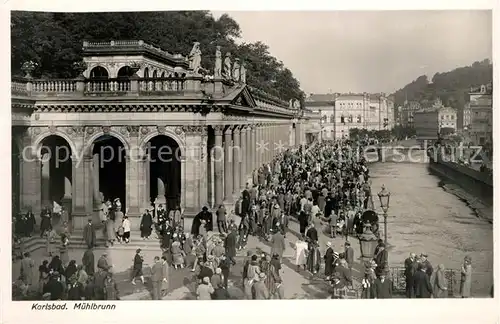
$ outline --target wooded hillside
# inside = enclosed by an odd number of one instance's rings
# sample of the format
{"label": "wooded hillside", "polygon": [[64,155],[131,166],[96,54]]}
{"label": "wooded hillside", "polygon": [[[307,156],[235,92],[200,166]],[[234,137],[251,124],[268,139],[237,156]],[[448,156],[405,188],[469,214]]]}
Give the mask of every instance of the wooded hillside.
{"label": "wooded hillside", "polygon": [[430,83],[426,75],[421,76],[401,89],[394,93],[396,107],[404,104],[406,96],[409,101],[419,101],[422,107],[431,106],[435,99],[439,97],[445,106],[456,108],[462,107],[468,99],[468,93],[471,87],[475,87],[492,82],[493,76],[492,71],[493,71],[491,62],[487,59],[474,63],[470,66],[458,68],[448,72],[435,74]]}
{"label": "wooded hillside", "polygon": [[165,12],[119,12],[97,13],[54,13],[32,12],[12,12],[11,23],[12,55],[11,59],[13,75],[22,75],[21,67],[24,62],[31,61],[39,64],[33,76],[63,78],[76,76],[72,66],[73,62],[81,60],[82,44],[83,40],[96,41],[123,40],[143,40],[170,52],[186,55],[190,52],[194,41],[201,42],[202,67],[212,70],[215,56],[215,46],[220,45],[224,55],[227,50],[247,64],[247,83],[285,100],[300,98],[305,98],[300,85],[291,72],[284,64],[270,54],[268,46],[260,42],[238,44],[234,41],[242,35],[238,23],[226,14],[216,20],[209,11],[167,11]]}

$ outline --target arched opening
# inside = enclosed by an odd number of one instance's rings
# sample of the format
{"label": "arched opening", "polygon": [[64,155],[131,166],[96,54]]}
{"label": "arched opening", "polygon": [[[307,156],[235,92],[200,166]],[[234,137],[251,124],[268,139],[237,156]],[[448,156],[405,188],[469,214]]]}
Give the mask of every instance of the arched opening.
{"label": "arched opening", "polygon": [[124,144],[117,138],[111,135],[102,135],[94,141],[92,151],[93,163],[92,161],[93,179],[93,200],[95,209],[98,210],[103,202],[108,200],[112,202],[119,197],[122,207],[122,212],[126,212],[125,208],[126,204],[126,157]]}
{"label": "arched opening", "polygon": [[165,72],[163,72],[162,71],[161,78],[165,78]]}
{"label": "arched opening", "polygon": [[149,70],[150,69],[146,68],[144,70],[144,78],[149,78]]}
{"label": "arched opening", "polygon": [[153,78],[157,78],[157,72],[156,69],[153,73]]}
{"label": "arched opening", "polygon": [[149,140],[146,148],[149,159],[149,168],[150,200],[157,208],[160,203],[168,210],[172,209],[180,205],[181,189],[181,160],[180,162],[181,152],[178,143],[171,137],[164,135],[158,135]]}
{"label": "arched opening", "polygon": [[96,80],[108,79],[109,77],[108,73],[106,69],[100,66],[97,66],[93,68],[90,73],[90,79],[98,79]]}
{"label": "arched opening", "polygon": [[20,156],[20,152],[16,142],[12,137],[11,144],[11,150],[12,154],[11,159],[12,171],[11,175],[12,205],[12,210],[13,216],[17,216],[20,212]]}
{"label": "arched opening", "polygon": [[135,73],[129,66],[128,66],[123,66],[123,67],[119,69],[117,76],[119,78],[124,78],[122,79],[129,78]]}
{"label": "arched opening", "polygon": [[[64,206],[68,213],[71,213],[72,190],[72,164],[71,155],[72,157],[71,147],[65,139],[57,135],[50,135],[42,140],[40,149],[41,163],[41,196],[42,208],[48,208],[52,211],[57,211],[57,206]],[[58,223],[59,219],[53,219],[53,225]],[[57,212],[54,216],[57,217]]]}

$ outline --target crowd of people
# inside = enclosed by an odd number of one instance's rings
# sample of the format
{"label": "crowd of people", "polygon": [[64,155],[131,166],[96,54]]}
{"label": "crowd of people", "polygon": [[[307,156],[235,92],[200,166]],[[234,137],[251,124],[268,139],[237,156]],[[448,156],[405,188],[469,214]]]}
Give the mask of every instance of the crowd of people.
{"label": "crowd of people", "polygon": [[[373,209],[370,174],[366,162],[359,153],[363,150],[363,142],[339,141],[325,141],[308,149],[288,150],[279,154],[271,163],[262,166],[252,174],[252,181],[247,184],[233,210],[227,211],[225,205],[220,205],[212,213],[206,206],[195,216],[189,233],[184,227],[184,217],[179,207],[166,211],[162,205],[146,210],[141,218],[140,231],[142,239],[159,239],[163,254],[154,258],[150,278],[153,289],[153,299],[162,299],[168,290],[169,268],[174,270],[188,268],[193,274],[197,299],[229,299],[228,284],[230,276],[240,277],[230,271],[236,264],[237,251],[246,249],[249,236],[253,236],[271,245],[271,253],[248,249],[241,274],[242,289],[246,299],[284,299],[283,259],[286,235],[299,236],[294,245],[297,271],[306,270],[313,276],[319,276],[323,267],[325,281],[329,286],[333,298],[346,298],[347,292],[354,289],[352,270],[354,262],[354,251],[349,242],[349,237],[361,234],[368,229],[379,238],[378,222],[363,218],[365,211]],[[52,260],[43,262],[39,269],[39,282],[38,293],[49,299],[119,299],[119,292],[105,252],[100,258],[95,272],[93,248],[96,244],[96,233],[91,218],[85,227],[83,236],[88,248],[82,258],[82,265],[77,265],[75,260],[68,260],[67,252],[70,236],[66,221],[54,232],[49,217],[42,233],[50,243],[55,239],[50,233],[57,232],[61,239],[59,254],[55,256],[48,242],[47,251]],[[408,298],[445,297],[444,279],[442,264],[435,272],[423,252],[419,259],[413,254],[405,261],[405,275]],[[365,263],[365,276],[361,279],[361,298],[391,298],[393,286],[390,276],[388,252],[383,241],[379,241],[372,260]],[[120,200],[112,202],[103,203],[101,218],[107,246],[112,246],[115,242],[130,243],[130,224],[121,210]],[[34,263],[29,254],[25,252],[21,264],[20,287],[32,287],[33,280],[28,274]],[[135,285],[138,278],[145,284],[143,269],[144,258],[138,248],[133,262],[130,282]],[[319,236],[325,234],[333,238],[340,235],[346,238],[343,249],[336,252],[332,243],[320,246]],[[464,295],[470,294],[470,260],[464,263]],[[299,224],[299,233],[290,232],[288,224],[293,217]],[[21,220],[26,224],[34,224],[34,216],[30,212]],[[22,230],[30,236],[33,230]]]}

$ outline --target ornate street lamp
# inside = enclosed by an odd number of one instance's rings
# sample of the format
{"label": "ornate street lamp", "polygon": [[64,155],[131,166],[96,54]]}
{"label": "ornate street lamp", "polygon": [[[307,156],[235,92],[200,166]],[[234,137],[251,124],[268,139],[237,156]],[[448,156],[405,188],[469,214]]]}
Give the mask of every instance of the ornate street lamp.
{"label": "ornate street lamp", "polygon": [[378,193],[379,201],[380,199],[380,204],[384,214],[383,213],[384,221],[384,242],[387,247],[387,214],[389,207],[390,195],[390,191],[386,190],[385,185],[382,185],[382,190]]}
{"label": "ornate street lamp", "polygon": [[363,261],[368,261],[372,259],[374,255],[375,249],[378,243],[377,237],[371,230],[371,226],[370,222],[366,221],[363,224],[363,233],[358,236],[358,238],[360,245],[361,256]]}

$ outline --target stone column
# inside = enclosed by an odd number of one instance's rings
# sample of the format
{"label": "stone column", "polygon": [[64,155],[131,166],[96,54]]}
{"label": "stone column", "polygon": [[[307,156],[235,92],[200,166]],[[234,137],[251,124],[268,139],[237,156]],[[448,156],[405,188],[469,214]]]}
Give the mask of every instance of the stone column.
{"label": "stone column", "polygon": [[36,215],[38,225],[40,221],[38,218],[41,210],[41,192],[42,188],[41,173],[41,161],[35,156],[28,156],[24,159],[21,153],[19,162],[20,164],[20,205],[22,213],[26,213],[28,208],[32,208],[33,213]]}
{"label": "stone column", "polygon": [[99,184],[100,159],[99,153],[95,153],[93,154],[92,163],[92,170],[93,192],[93,205],[95,209],[99,210],[101,206],[100,206],[102,202],[100,201],[101,199]]}
{"label": "stone column", "polygon": [[266,123],[265,134],[266,148],[267,148],[265,156],[265,163],[269,163],[270,162],[271,150],[271,125],[269,122],[267,125]]}
{"label": "stone column", "polygon": [[255,153],[255,157],[256,163],[255,168],[259,168],[260,166],[261,157],[262,149],[260,145],[261,141],[260,143],[261,138],[260,135],[260,131],[261,129],[260,124],[256,124],[255,129],[255,139],[256,137],[255,144],[255,148],[256,146]]}
{"label": "stone column", "polygon": [[297,121],[295,129],[295,147],[299,148],[302,143],[301,132],[301,125],[299,121]]}
{"label": "stone column", "polygon": [[240,146],[241,148],[240,153],[241,157],[240,174],[240,188],[245,188],[246,184],[246,179],[247,179],[246,175],[247,165],[247,153],[246,155],[247,149],[246,150],[247,144],[246,136],[247,132],[247,126],[245,125],[241,127],[240,138]]}
{"label": "stone column", "polygon": [[240,143],[241,145],[240,136],[240,127],[236,126],[233,130],[233,155],[232,153],[233,161],[233,194],[239,196],[240,192],[240,178],[241,152]]}
{"label": "stone column", "polygon": [[142,207],[143,209],[147,208],[151,208],[150,185],[150,156],[146,153],[143,157],[142,161],[139,161],[140,178],[145,180],[139,183],[140,187],[140,191],[142,203]]}
{"label": "stone column", "polygon": [[276,132],[276,126],[274,123],[271,127],[271,141],[270,146],[271,156],[271,160],[273,160],[276,154],[276,145],[277,141]]}
{"label": "stone column", "polygon": [[258,154],[256,151],[256,127],[255,123],[252,127],[251,132],[251,143],[252,161],[252,166],[251,170],[253,175],[253,171],[257,168],[257,158]]}
{"label": "stone column", "polygon": [[41,183],[42,183],[41,187],[42,203],[42,207],[50,206],[51,202],[50,193],[50,155],[49,153],[45,153],[42,157],[41,166]]}
{"label": "stone column", "polygon": [[94,192],[93,187],[93,172],[92,168],[93,158],[91,155],[85,155],[81,161],[77,156],[72,156],[73,170],[73,184],[72,188],[73,200],[72,198],[73,212],[72,217],[74,229],[83,229],[89,217],[92,217],[93,211]]}
{"label": "stone column", "polygon": [[233,164],[234,160],[232,152],[232,135],[233,131],[231,126],[226,128],[224,135],[224,192],[224,200],[227,202],[231,202],[233,193]]}
{"label": "stone column", "polygon": [[214,151],[213,158],[214,156],[214,184],[215,184],[214,188],[215,194],[214,193],[215,201],[215,206],[216,208],[223,203],[223,169],[222,171],[223,165],[223,160],[222,162],[223,153],[222,140],[223,126],[214,126],[215,141],[213,149]]}
{"label": "stone column", "polygon": [[247,141],[246,146],[246,161],[247,159],[246,166],[246,178],[247,180],[249,175],[250,175],[253,170],[252,166],[252,162],[254,153],[252,150],[252,139],[251,135],[252,129],[250,125],[249,125],[246,130],[247,131],[246,136]]}

